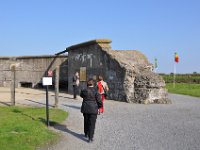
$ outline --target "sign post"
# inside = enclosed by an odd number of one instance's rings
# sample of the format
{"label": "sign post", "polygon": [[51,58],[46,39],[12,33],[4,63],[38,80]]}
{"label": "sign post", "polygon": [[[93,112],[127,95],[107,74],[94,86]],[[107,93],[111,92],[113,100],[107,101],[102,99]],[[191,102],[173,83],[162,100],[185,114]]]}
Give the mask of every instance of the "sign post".
{"label": "sign post", "polygon": [[49,107],[48,94],[48,85],[46,85],[46,125],[49,126]]}
{"label": "sign post", "polygon": [[46,125],[49,126],[49,107],[48,92],[48,86],[51,85],[52,85],[52,76],[50,78],[50,75],[52,75],[52,70],[51,73],[49,70],[48,72],[48,77],[43,77],[43,86],[46,86]]}

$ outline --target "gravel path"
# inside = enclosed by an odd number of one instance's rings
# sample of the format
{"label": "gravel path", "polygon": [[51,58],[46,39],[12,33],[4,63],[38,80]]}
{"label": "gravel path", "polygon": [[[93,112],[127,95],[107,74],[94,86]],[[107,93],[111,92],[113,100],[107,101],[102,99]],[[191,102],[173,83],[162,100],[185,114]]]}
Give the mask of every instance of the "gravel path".
{"label": "gravel path", "polygon": [[104,114],[99,116],[97,120],[95,134],[93,143],[87,143],[83,135],[83,117],[81,113],[80,114],[81,99],[77,100],[66,100],[62,99],[60,105],[61,108],[69,112],[69,116],[66,123],[66,127],[62,126],[57,128],[63,133],[64,137],[60,142],[49,149],[58,150],[87,150],[91,149],[102,150],[200,150],[200,99],[181,95],[170,94],[169,97],[172,101],[172,104],[166,105],[160,104],[146,105],[134,104],[112,101],[106,101],[105,106],[106,106]]}
{"label": "gravel path", "polygon": [[[144,105],[140,104],[130,104],[122,102],[111,101],[107,100],[105,104],[105,113],[98,116],[94,138],[94,143],[88,143],[84,137],[83,132],[83,117],[80,110],[82,99],[74,100],[71,95],[60,93],[60,98],[59,107],[70,113],[67,120],[61,125],[56,126],[54,130],[61,133],[63,136],[57,144],[44,149],[55,150],[131,150],[200,150],[200,98],[173,94],[169,94],[169,98],[172,100],[172,104],[165,105],[161,104]],[[45,106],[45,92],[27,89],[18,89],[17,94],[17,105]],[[8,101],[8,97],[1,93],[6,93],[1,88],[0,104]],[[54,104],[54,93],[50,92],[50,104]]]}

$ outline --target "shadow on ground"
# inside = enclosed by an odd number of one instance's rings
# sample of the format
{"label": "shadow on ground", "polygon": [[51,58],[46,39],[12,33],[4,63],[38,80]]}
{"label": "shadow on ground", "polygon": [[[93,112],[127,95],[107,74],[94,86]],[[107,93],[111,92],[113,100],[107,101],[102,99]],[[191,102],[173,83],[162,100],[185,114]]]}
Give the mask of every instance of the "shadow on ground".
{"label": "shadow on ground", "polygon": [[11,102],[4,102],[0,101],[0,104],[8,106],[11,106]]}
{"label": "shadow on ground", "polygon": [[[29,99],[24,99],[27,101],[35,103],[46,106],[46,103],[43,103],[39,102]],[[53,108],[54,106],[49,104],[49,106]]]}
{"label": "shadow on ground", "polygon": [[73,131],[67,128],[67,126],[60,124],[56,124],[52,127],[54,127],[54,129],[59,130],[63,132],[64,132],[68,133],[81,140],[87,142],[87,140],[84,135],[85,134],[80,134]]}
{"label": "shadow on ground", "polygon": [[64,106],[76,109],[80,110],[82,108],[79,106],[71,105],[63,104],[63,106]]}
{"label": "shadow on ground", "polygon": [[[67,96],[58,96],[61,98],[74,99],[74,98]],[[52,95],[50,96],[54,96],[56,95]]]}
{"label": "shadow on ground", "polygon": [[[68,133],[81,140],[87,142],[87,138],[85,138],[84,134],[80,134],[73,131],[67,128],[67,126],[59,123],[58,122],[50,121],[49,123],[51,127],[52,127],[57,130]],[[43,118],[39,118],[39,119],[42,123],[46,124],[46,120]]]}

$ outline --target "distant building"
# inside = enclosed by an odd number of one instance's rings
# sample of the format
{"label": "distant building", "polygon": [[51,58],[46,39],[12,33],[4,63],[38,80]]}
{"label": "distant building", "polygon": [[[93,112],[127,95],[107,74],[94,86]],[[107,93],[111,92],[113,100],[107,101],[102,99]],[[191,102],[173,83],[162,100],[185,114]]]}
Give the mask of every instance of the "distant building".
{"label": "distant building", "polygon": [[11,66],[14,65],[16,66],[16,74],[15,72],[16,82],[15,80],[16,87],[34,87],[32,88],[42,87],[42,77],[45,76],[45,73],[48,69],[54,71],[56,66],[61,66],[60,77],[61,86],[66,89],[67,89],[67,67],[68,69],[67,62],[67,56],[25,56],[21,57],[0,57],[0,86],[7,87],[11,86],[10,85],[11,79]]}

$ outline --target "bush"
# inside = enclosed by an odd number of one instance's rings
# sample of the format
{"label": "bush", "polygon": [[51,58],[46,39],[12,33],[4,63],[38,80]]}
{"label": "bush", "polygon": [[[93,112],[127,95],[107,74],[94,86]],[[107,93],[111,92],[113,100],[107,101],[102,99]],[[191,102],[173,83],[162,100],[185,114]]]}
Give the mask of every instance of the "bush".
{"label": "bush", "polygon": [[[176,74],[175,79],[176,83],[191,83],[200,84],[200,74]],[[173,83],[174,79],[174,75],[173,74],[165,75],[167,74],[163,75],[162,76],[166,83]]]}

